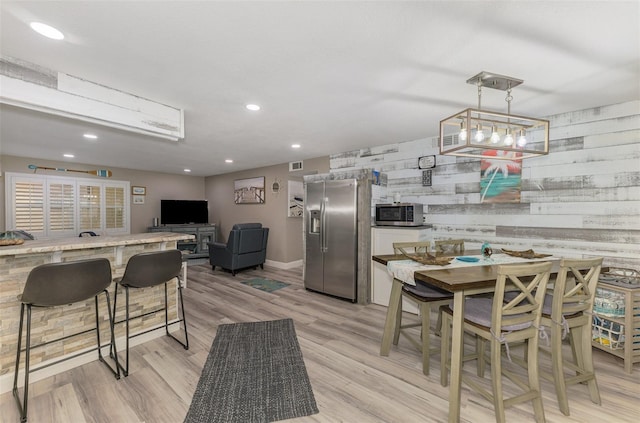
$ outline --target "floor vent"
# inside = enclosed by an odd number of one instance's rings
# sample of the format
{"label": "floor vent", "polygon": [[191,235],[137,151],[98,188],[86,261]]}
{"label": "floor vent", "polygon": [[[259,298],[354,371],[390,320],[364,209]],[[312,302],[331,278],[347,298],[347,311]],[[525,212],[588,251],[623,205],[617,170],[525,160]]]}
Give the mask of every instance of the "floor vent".
{"label": "floor vent", "polygon": [[303,170],[303,162],[301,161],[297,161],[295,162],[290,162],[289,165],[289,171],[291,172],[296,171]]}

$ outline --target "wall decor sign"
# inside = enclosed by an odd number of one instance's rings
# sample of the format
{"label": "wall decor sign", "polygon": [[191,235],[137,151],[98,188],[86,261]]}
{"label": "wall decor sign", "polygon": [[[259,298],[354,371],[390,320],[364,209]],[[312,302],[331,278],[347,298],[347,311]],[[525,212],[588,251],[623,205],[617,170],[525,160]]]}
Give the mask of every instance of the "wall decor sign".
{"label": "wall decor sign", "polygon": [[422,186],[432,186],[432,170],[423,170],[422,175]]}
{"label": "wall decor sign", "polygon": [[[520,153],[511,152],[499,150],[487,150],[482,153],[484,158],[481,161],[481,175],[480,188],[481,198],[480,203],[519,203],[521,194],[521,176],[522,162]],[[500,156],[514,159],[496,158]]]}
{"label": "wall decor sign", "polygon": [[303,181],[296,181],[288,180],[288,217],[302,217],[303,215],[304,204],[303,202],[304,194]]}
{"label": "wall decor sign", "polygon": [[436,165],[436,156],[434,155],[431,155],[427,156],[423,156],[418,159],[418,165],[419,169],[430,169],[435,167]]}
{"label": "wall decor sign", "polygon": [[142,195],[142,196],[146,195],[146,187],[140,186],[133,186],[131,187],[132,193],[132,195]]}
{"label": "wall decor sign", "polygon": [[136,205],[145,204],[145,196],[143,195],[133,195],[132,197],[133,201],[131,202]]}
{"label": "wall decor sign", "polygon": [[235,204],[265,204],[265,176],[235,180],[234,183],[234,200]]}

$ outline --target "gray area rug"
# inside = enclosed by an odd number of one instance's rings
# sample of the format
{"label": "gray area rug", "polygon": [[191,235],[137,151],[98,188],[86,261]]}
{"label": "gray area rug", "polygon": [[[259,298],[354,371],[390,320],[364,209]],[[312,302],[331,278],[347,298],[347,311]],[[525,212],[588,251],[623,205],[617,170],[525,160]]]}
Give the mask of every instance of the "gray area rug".
{"label": "gray area rug", "polygon": [[251,423],[270,422],[315,414],[318,410],[306,370],[292,319],[220,325],[205,364],[184,423],[225,422]]}

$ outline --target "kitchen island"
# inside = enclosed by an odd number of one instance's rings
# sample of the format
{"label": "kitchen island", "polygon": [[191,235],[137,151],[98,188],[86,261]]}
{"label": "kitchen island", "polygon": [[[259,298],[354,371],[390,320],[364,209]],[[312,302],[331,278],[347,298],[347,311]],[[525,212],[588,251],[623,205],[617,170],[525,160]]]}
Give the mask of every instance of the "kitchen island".
{"label": "kitchen island", "polygon": [[[113,278],[122,277],[129,258],[137,253],[175,249],[178,241],[192,239],[194,235],[165,232],[110,236],[80,237],[44,240],[26,240],[24,244],[0,247],[0,393],[10,391],[15,363],[20,311],[18,297],[22,292],[29,273],[34,267],[42,264],[102,257],[110,260]],[[92,299],[83,304],[79,303],[64,307],[63,314],[56,309],[34,309],[32,328],[32,345],[37,345],[47,341],[91,329],[95,326],[94,303]],[[32,381],[37,380],[96,359],[95,346],[95,330],[32,350],[31,358],[32,368],[45,367],[48,362],[71,358],[67,361],[32,374]],[[161,308],[164,302],[164,288],[160,286],[138,290],[131,297],[132,316],[144,315],[146,317],[132,320],[130,326],[132,334],[164,325],[164,313],[151,313]],[[101,297],[100,306],[101,343],[108,346],[109,340],[108,314],[105,300]],[[124,324],[117,324],[124,319],[124,302],[119,302],[116,314],[116,337],[119,347],[124,345]],[[177,321],[177,285],[174,281],[170,284],[169,307],[169,321]],[[138,343],[165,334],[161,329],[137,338]],[[113,298],[113,287],[108,291]]]}

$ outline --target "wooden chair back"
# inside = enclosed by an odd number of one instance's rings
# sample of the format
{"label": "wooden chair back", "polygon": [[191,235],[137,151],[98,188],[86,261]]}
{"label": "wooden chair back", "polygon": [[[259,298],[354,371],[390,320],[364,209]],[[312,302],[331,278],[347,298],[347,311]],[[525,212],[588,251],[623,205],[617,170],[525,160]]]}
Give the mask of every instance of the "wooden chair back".
{"label": "wooden chair back", "polygon": [[437,240],[434,242],[434,246],[436,254],[450,253],[463,254],[464,252],[464,240],[459,239],[455,240],[451,239],[449,240]]}
{"label": "wooden chair back", "polygon": [[394,242],[393,244],[394,254],[411,253],[427,253],[430,247],[430,241],[420,241],[416,242]]}
{"label": "wooden chair back", "polygon": [[558,274],[554,288],[552,308],[552,320],[560,322],[563,315],[567,316],[582,312],[590,313],[594,304],[596,289],[602,265],[603,258],[594,258],[592,259],[562,259],[560,272]]}
{"label": "wooden chair back", "polygon": [[[491,327],[496,337],[503,332],[514,332],[518,326],[524,326],[523,330],[537,334],[542,314],[542,308],[552,265],[551,261],[531,264],[504,265],[498,266],[498,277],[493,301]],[[511,301],[505,301],[504,296],[506,287],[518,293]]]}

